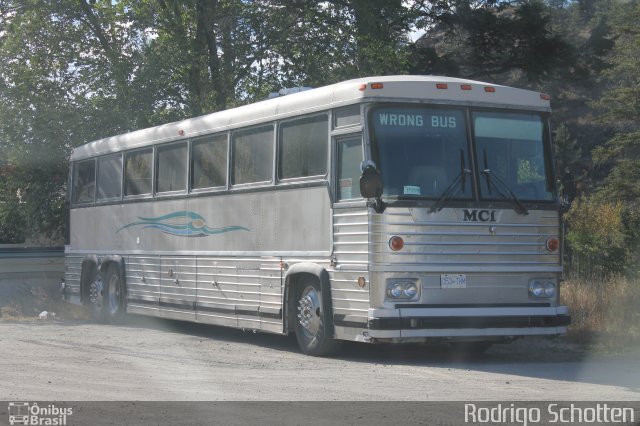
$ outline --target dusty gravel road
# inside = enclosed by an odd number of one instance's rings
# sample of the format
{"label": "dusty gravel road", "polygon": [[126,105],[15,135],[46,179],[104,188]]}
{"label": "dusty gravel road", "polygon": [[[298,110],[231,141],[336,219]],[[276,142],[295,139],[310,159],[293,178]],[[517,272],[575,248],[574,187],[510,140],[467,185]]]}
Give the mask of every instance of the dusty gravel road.
{"label": "dusty gravel road", "polygon": [[237,330],[138,317],[132,317],[126,324],[114,326],[80,322],[48,322],[36,321],[0,322],[0,400],[244,400],[509,400],[640,400],[640,356],[638,351],[622,356],[592,356],[560,342],[536,340],[495,347],[485,354],[466,360],[457,358],[449,352],[422,347],[382,346],[347,344],[339,356],[329,359],[307,357],[300,353],[294,339],[272,335],[244,333]]}

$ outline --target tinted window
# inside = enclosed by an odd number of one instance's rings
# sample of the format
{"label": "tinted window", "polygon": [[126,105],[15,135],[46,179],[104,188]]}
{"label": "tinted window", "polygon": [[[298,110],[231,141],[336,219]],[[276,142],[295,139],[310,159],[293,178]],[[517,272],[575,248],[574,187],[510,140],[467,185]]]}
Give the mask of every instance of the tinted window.
{"label": "tinted window", "polygon": [[[381,171],[385,195],[416,196],[435,198],[440,197],[460,177],[463,163],[468,170],[470,166],[464,112],[460,110],[406,107],[380,108],[373,111],[371,117],[376,147],[375,160]],[[472,190],[468,178],[463,192],[461,184],[453,188],[453,198],[470,198]]]}
{"label": "tinted window", "polygon": [[360,198],[359,185],[360,169],[360,165],[362,161],[362,155],[361,136],[350,138],[337,141],[338,166],[337,167],[337,195],[339,200],[344,199]]}
{"label": "tinted window", "polygon": [[135,195],[150,194],[152,189],[152,171],[153,161],[152,163],[153,152],[151,148],[145,150],[127,153],[125,157],[125,195],[130,196]]}
{"label": "tinted window", "polygon": [[233,166],[232,170],[233,182],[235,184],[270,181],[272,176],[273,160],[273,127],[269,126],[234,133],[233,137],[232,150]]}
{"label": "tinted window", "polygon": [[157,171],[156,176],[157,192],[185,191],[187,186],[187,178],[188,150],[186,142],[167,146],[157,147]]}
{"label": "tinted window", "polygon": [[[476,142],[477,155],[481,168],[488,168],[498,179],[498,186],[502,182],[519,198],[525,200],[552,200],[554,196],[553,189],[548,189],[549,175],[550,171],[545,160],[548,156],[545,152],[544,124],[540,115],[529,114],[490,112],[478,112],[473,114],[474,131]],[[481,177],[480,182],[481,194],[483,198],[496,199],[501,197],[498,190],[492,182],[491,175]]]}
{"label": "tinted window", "polygon": [[279,178],[284,179],[290,178],[322,175],[326,174],[328,139],[328,119],[326,115],[283,123],[280,127],[279,172]]}
{"label": "tinted window", "polygon": [[334,123],[335,127],[343,127],[360,124],[360,105],[354,105],[345,107],[334,109]]}
{"label": "tinted window", "polygon": [[74,164],[73,187],[73,202],[80,203],[93,202],[95,194],[95,161],[93,160],[79,162]]}
{"label": "tinted window", "polygon": [[120,154],[109,156],[98,159],[98,188],[97,199],[100,200],[119,199],[121,197],[122,169],[122,155]]}
{"label": "tinted window", "polygon": [[228,140],[227,135],[219,135],[215,136],[209,136],[192,142],[192,188],[197,189],[201,188],[220,187],[226,185],[227,167],[227,148]]}

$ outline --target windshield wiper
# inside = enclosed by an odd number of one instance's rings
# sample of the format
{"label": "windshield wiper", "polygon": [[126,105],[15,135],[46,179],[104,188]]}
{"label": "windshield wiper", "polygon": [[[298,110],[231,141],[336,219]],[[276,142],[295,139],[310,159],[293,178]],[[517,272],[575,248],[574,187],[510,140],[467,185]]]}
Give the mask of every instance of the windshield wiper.
{"label": "windshield wiper", "polygon": [[491,187],[504,199],[513,201],[515,205],[514,210],[519,214],[528,215],[528,211],[521,201],[503,180],[489,169],[487,159],[487,155],[486,150],[483,150],[484,160],[484,169],[480,172],[485,176],[489,193],[491,195]]}
{"label": "windshield wiper", "polygon": [[[466,175],[472,172],[466,168],[463,150],[460,150],[460,172],[454,180],[450,183],[437,200],[431,207],[428,212],[432,213],[437,212],[443,209],[447,202],[461,192],[465,193],[466,183]],[[456,185],[460,182],[460,186]]]}

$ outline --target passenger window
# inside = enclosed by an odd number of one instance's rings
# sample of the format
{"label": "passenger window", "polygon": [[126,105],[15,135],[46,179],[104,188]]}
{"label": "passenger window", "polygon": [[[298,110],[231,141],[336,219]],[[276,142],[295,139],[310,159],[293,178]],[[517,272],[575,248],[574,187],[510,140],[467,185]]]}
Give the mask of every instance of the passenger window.
{"label": "passenger window", "polygon": [[143,150],[127,153],[125,157],[125,196],[133,196],[137,195],[150,194],[152,189],[152,167],[153,149],[147,149]]}
{"label": "passenger window", "polygon": [[76,163],[74,165],[73,188],[73,203],[83,203],[94,202],[95,190],[95,160],[89,160]]}
{"label": "passenger window", "polygon": [[188,148],[186,143],[179,143],[166,146],[157,147],[157,157],[156,190],[158,193],[165,192],[186,191],[188,155]]}
{"label": "passenger window", "polygon": [[360,170],[360,166],[363,157],[362,154],[361,136],[351,137],[346,139],[338,140],[337,145],[338,161],[337,180],[337,200],[360,198],[359,179],[361,174]]}
{"label": "passenger window", "polygon": [[227,169],[227,151],[228,139],[226,134],[222,135],[210,136],[193,141],[192,146],[192,188],[196,189],[216,187],[221,187],[226,185]]}
{"label": "passenger window", "polygon": [[328,117],[326,115],[283,123],[280,127],[279,170],[278,177],[281,179],[325,175],[327,166],[328,132]]}
{"label": "passenger window", "polygon": [[233,134],[232,152],[233,170],[232,168],[233,184],[239,184],[255,182],[263,182],[271,180],[273,165],[273,126],[268,126],[237,132]]}
{"label": "passenger window", "polygon": [[360,105],[353,105],[345,107],[334,109],[334,124],[335,128],[345,127],[360,124],[361,120],[360,113]]}
{"label": "passenger window", "polygon": [[97,182],[98,184],[97,197],[98,201],[105,200],[119,199],[121,197],[122,171],[122,154],[117,154],[98,159],[98,176]]}

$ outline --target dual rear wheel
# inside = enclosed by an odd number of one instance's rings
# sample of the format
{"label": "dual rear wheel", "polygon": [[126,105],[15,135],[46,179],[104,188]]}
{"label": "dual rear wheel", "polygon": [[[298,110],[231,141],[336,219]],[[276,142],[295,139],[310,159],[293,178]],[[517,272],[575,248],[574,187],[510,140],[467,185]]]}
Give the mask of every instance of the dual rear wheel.
{"label": "dual rear wheel", "polygon": [[106,272],[99,272],[94,282],[89,285],[89,301],[92,318],[98,321],[106,323],[113,322],[121,318],[124,313],[123,292],[123,287],[119,269],[117,265],[111,264],[106,270]]}

